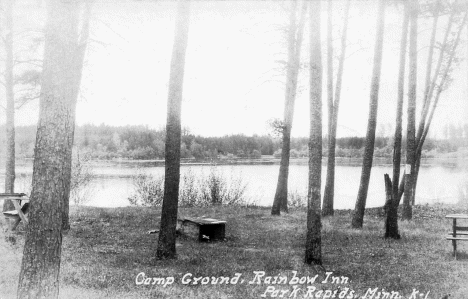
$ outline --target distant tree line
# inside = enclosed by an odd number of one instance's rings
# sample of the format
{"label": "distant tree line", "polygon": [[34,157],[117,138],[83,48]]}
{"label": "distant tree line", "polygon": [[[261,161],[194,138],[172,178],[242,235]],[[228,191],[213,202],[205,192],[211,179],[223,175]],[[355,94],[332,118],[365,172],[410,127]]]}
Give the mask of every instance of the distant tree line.
{"label": "distant tree line", "polygon": [[[123,126],[117,127],[105,125],[92,125],[88,124],[76,127],[75,145],[81,152],[88,153],[92,159],[110,159],[119,158],[140,160],[145,159],[164,159],[165,149],[165,129],[153,129],[143,126]],[[217,137],[205,137],[192,134],[188,130],[184,130],[182,135],[181,150],[181,157],[185,159],[207,160],[230,159],[257,159],[264,155],[272,155],[276,158],[281,158],[281,139],[268,135],[258,135],[248,136],[240,134]],[[452,126],[452,132],[443,139],[428,139],[424,146],[423,157],[430,158],[446,153],[455,152],[460,148],[468,146],[468,132],[453,129],[458,127]],[[28,158],[33,156],[36,130],[36,126],[18,126],[16,130],[17,157]],[[337,139],[336,157],[343,157],[360,158],[365,144],[365,137],[343,137]],[[290,154],[291,158],[308,157],[308,137],[292,137]],[[375,157],[391,157],[393,149],[393,139],[389,137],[376,137],[375,144]],[[326,146],[328,139],[326,135],[323,140],[323,155],[328,156],[328,150]],[[5,136],[0,133],[0,142],[5,143]],[[0,155],[5,155],[5,149],[0,147]],[[5,130],[4,124],[0,130]]]}

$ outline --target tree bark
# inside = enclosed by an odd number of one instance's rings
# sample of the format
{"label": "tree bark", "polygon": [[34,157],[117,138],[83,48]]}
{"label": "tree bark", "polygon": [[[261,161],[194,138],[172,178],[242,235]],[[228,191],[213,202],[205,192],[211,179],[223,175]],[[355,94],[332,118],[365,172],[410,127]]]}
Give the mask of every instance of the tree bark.
{"label": "tree bark", "polygon": [[320,21],[321,5],[320,1],[311,1],[309,10],[310,18],[310,130],[309,153],[309,173],[308,196],[307,229],[305,259],[304,263],[322,265],[321,240],[321,170],[322,148],[322,70],[321,47],[321,28]]}
{"label": "tree bark", "polygon": [[[6,51],[5,64],[5,78],[6,100],[6,147],[5,180],[5,193],[14,193],[15,173],[15,128],[14,93],[13,70],[13,20],[14,0],[5,0],[5,6],[6,34],[4,42]],[[14,204],[9,200],[5,200],[3,206],[3,211],[14,210]]]}
{"label": "tree bark", "polygon": [[[334,215],[334,193],[335,171],[335,156],[336,144],[337,124],[341,93],[342,80],[344,69],[344,64],[346,52],[346,45],[348,21],[349,19],[350,0],[348,0],[346,4],[343,29],[341,40],[341,52],[338,69],[336,86],[335,89],[334,102],[328,102],[329,116],[328,114],[329,120],[328,124],[329,126],[328,149],[327,172],[323,203],[322,214],[324,216]],[[328,67],[332,67],[332,63],[328,62]],[[328,39],[332,38],[330,33]],[[331,8],[329,4],[329,13]],[[330,3],[333,0],[329,0]]]}
{"label": "tree bark", "polygon": [[289,170],[291,133],[294,114],[294,109],[298,79],[303,31],[305,20],[305,15],[307,8],[307,4],[304,0],[301,12],[300,22],[296,26],[297,0],[293,0],[291,4],[290,22],[288,40],[288,60],[286,82],[284,117],[281,159],[277,187],[271,213],[273,215],[280,215],[280,211],[288,212],[288,182]]}
{"label": "tree bark", "polygon": [[408,31],[409,19],[409,11],[407,3],[405,4],[400,45],[400,59],[398,85],[398,94],[396,114],[396,120],[393,156],[393,184],[388,175],[385,175],[385,184],[387,196],[386,208],[386,215],[385,238],[390,238],[399,239],[400,237],[398,230],[398,216],[399,194],[399,188],[398,183],[400,176],[401,155],[402,133],[402,117],[403,111],[405,72]]}
{"label": "tree bark", "polygon": [[74,67],[72,60],[78,20],[76,2],[65,2],[58,0],[50,0],[47,4],[47,21],[45,31],[44,57],[41,88],[40,108],[33,167],[32,193],[30,199],[30,211],[17,294],[17,298],[58,298],[62,234],[63,199],[67,190],[66,169],[71,157],[70,151],[73,141],[69,133],[72,129],[73,124],[71,120],[75,104],[72,100],[73,91],[73,74],[70,70]]}
{"label": "tree bark", "polygon": [[413,0],[409,2],[410,16],[410,25],[409,48],[409,77],[407,117],[407,143],[406,164],[405,191],[403,201],[403,206],[402,219],[407,220],[412,219],[412,210],[411,201],[413,188],[413,184],[415,160],[415,149],[416,151],[415,135],[416,91],[417,85],[417,32],[418,4],[417,0]]}
{"label": "tree bark", "polygon": [[160,259],[176,257],[176,230],[178,207],[179,186],[180,176],[180,157],[181,135],[181,111],[183,91],[183,86],[185,66],[185,56],[187,47],[190,16],[190,0],[179,0],[177,4],[177,15],[170,73],[167,107],[166,141],[165,148],[165,172],[164,193],[161,218],[159,238],[156,253],[156,257]]}
{"label": "tree bark", "polygon": [[[398,207],[395,203],[397,202],[393,196],[392,183],[388,174],[385,174],[384,177],[385,182],[386,198],[386,213],[385,234],[385,238],[400,239],[400,235],[398,231]],[[398,185],[396,181],[393,185]]]}
{"label": "tree bark", "polygon": [[354,212],[351,224],[353,228],[362,228],[365,209],[368,189],[372,166],[377,118],[378,102],[383,51],[384,30],[385,18],[385,0],[380,0],[378,9],[376,39],[374,53],[373,72],[372,76],[370,102],[369,107],[369,114],[363,162],[359,189]]}

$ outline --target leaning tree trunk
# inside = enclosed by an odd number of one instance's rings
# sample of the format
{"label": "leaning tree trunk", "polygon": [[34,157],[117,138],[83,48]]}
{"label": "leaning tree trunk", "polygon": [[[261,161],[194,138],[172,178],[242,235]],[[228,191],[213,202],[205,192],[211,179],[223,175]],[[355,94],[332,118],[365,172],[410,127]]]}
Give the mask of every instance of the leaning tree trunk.
{"label": "leaning tree trunk", "polygon": [[[74,92],[71,96],[71,101],[75,103],[73,106],[73,110],[70,116],[70,124],[71,124],[68,138],[72,139],[72,145],[74,140],[75,118],[75,108],[80,89],[85,56],[89,34],[89,26],[92,2],[86,2],[81,23],[82,25],[80,32],[80,36],[73,48],[75,49],[72,57],[74,65],[73,69],[73,81],[72,83]],[[63,201],[62,229],[67,231],[70,227],[69,220],[69,209],[70,187],[72,172],[72,148],[69,149],[70,158],[66,167],[66,173],[65,178],[66,186],[66,190]]]}
{"label": "leaning tree trunk", "polygon": [[290,152],[291,135],[294,113],[294,106],[295,102],[298,78],[303,31],[305,20],[305,15],[307,8],[307,4],[304,0],[303,7],[301,11],[301,17],[298,27],[296,23],[297,0],[293,0],[291,4],[290,22],[288,40],[288,60],[286,82],[284,118],[281,159],[277,187],[271,213],[273,215],[280,215],[280,210],[288,212],[288,205],[287,201]]}
{"label": "leaning tree trunk", "polygon": [[296,89],[293,76],[294,68],[293,64],[295,49],[296,20],[297,0],[293,0],[291,3],[290,20],[288,36],[288,58],[286,82],[286,94],[284,114],[284,121],[282,131],[282,148],[280,166],[276,191],[271,212],[272,215],[280,215],[281,210],[288,212],[287,200],[288,192],[289,163],[290,157],[290,137],[294,105],[291,105],[291,95],[296,92]]}
{"label": "leaning tree trunk", "polygon": [[305,258],[305,263],[322,265],[321,240],[321,170],[322,148],[322,72],[320,23],[321,19],[320,15],[321,7],[320,1],[311,1],[309,13],[310,15],[310,130],[309,153],[309,172],[308,195],[307,230]]}
{"label": "leaning tree trunk", "polygon": [[58,298],[62,235],[62,221],[63,199],[67,190],[66,169],[71,157],[70,149],[73,141],[69,133],[72,129],[71,116],[74,112],[74,103],[71,96],[74,92],[73,80],[72,61],[74,45],[77,37],[76,30],[78,21],[77,12],[77,3],[57,0],[50,0],[47,6],[47,21],[45,31],[44,60],[42,76],[39,121],[37,131],[33,170],[32,192],[30,202],[29,223],[27,230],[17,294],[17,298]]}
{"label": "leaning tree trunk", "polygon": [[403,203],[402,219],[407,220],[412,219],[412,210],[411,201],[413,189],[416,144],[415,139],[416,130],[415,127],[416,101],[417,75],[417,32],[418,4],[417,0],[413,0],[409,2],[410,8],[410,24],[409,47],[409,77],[407,117],[407,142],[406,165],[405,188]]}
{"label": "leaning tree trunk", "polygon": [[[416,139],[416,143],[420,139],[425,125],[425,121],[427,114],[429,110],[433,89],[436,86],[431,84],[431,78],[433,58],[435,47],[436,36],[439,17],[439,13],[441,2],[442,1],[438,0],[436,6],[432,28],[431,37],[429,45],[429,51],[426,64],[426,70],[425,85],[423,102],[421,112],[421,117],[418,128],[418,133]],[[448,31],[446,31],[444,40],[444,44],[446,43],[454,15],[452,11],[449,21]],[[439,58],[439,63],[436,69],[435,78],[437,77],[440,69],[441,63],[440,56]],[[443,55],[443,50],[442,48],[440,54]]]}
{"label": "leaning tree trunk", "polygon": [[190,4],[189,0],[179,0],[177,6],[177,15],[170,73],[167,107],[166,141],[165,148],[165,175],[163,205],[162,206],[159,239],[156,254],[157,258],[176,258],[176,230],[178,207],[179,186],[180,176],[180,157],[181,135],[181,108],[183,92],[183,85],[185,65],[185,56],[187,47],[190,16]]}
{"label": "leaning tree trunk", "polygon": [[362,228],[365,209],[369,182],[371,173],[373,158],[377,117],[379,91],[381,70],[383,51],[384,29],[385,19],[385,0],[380,0],[377,19],[376,44],[375,42],[373,69],[369,110],[369,114],[363,162],[359,189],[352,221],[352,228]]}
{"label": "leaning tree trunk", "polygon": [[393,163],[393,182],[386,174],[385,181],[385,185],[387,197],[386,208],[385,238],[399,239],[400,235],[398,229],[398,207],[399,203],[398,192],[398,183],[400,176],[401,155],[402,133],[402,118],[404,95],[404,82],[406,59],[407,39],[408,35],[409,11],[407,3],[405,3],[405,7],[400,46],[400,59],[398,83],[398,96],[396,114],[396,122],[394,142]]}
{"label": "leaning tree trunk", "polygon": [[[444,55],[449,42],[448,42],[451,31],[451,28],[454,22],[455,15],[457,11],[456,9],[452,9],[444,35],[443,42],[440,44],[438,62],[435,69],[431,83],[426,82],[426,88],[424,96],[423,106],[417,132],[416,141],[416,148],[421,148],[421,150],[416,150],[414,173],[413,174],[413,183],[412,185],[413,189],[411,195],[412,196],[411,201],[414,205],[417,182],[419,173],[421,154],[423,142],[421,141],[426,125],[426,120],[429,112],[434,91],[436,87],[437,80],[440,75],[441,70],[444,59]],[[432,55],[436,45],[435,40],[431,40],[429,51],[429,55]],[[430,71],[432,63],[428,60],[426,76],[430,76]],[[437,23],[435,19],[433,27],[433,36],[435,34]],[[439,9],[437,6],[436,17],[438,17]]]}
{"label": "leaning tree trunk", "polygon": [[[322,214],[323,216],[334,215],[334,200],[335,166],[335,159],[337,124],[341,93],[342,80],[344,69],[344,64],[346,53],[346,47],[347,31],[349,16],[350,5],[351,1],[348,0],[346,4],[343,29],[341,40],[341,51],[338,70],[336,86],[335,89],[334,102],[328,102],[329,112],[328,116],[329,118],[329,130],[328,149],[327,172],[323,203]],[[332,68],[332,63],[328,62],[328,66]],[[332,39],[330,32],[328,39]],[[329,13],[332,8],[329,7]],[[331,24],[327,25],[331,27]]]}
{"label": "leaning tree trunk", "polygon": [[[5,3],[6,35],[4,41],[6,53],[5,62],[5,78],[6,100],[6,147],[5,180],[5,193],[14,193],[15,173],[15,124],[14,119],[15,115],[14,100],[13,65],[13,10],[14,0],[6,0]],[[15,205],[9,200],[5,200],[3,206],[3,211],[13,210]]]}

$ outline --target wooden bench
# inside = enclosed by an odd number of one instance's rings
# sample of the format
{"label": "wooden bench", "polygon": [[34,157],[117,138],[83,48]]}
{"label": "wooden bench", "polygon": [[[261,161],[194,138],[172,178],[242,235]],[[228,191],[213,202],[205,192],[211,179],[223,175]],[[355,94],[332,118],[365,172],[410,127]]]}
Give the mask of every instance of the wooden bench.
{"label": "wooden bench", "polygon": [[457,258],[457,241],[468,241],[468,231],[468,227],[464,226],[457,226],[457,219],[468,219],[468,215],[464,214],[450,214],[445,217],[453,220],[452,225],[452,232],[449,232],[450,237],[446,237],[447,240],[451,240],[452,241],[453,249],[453,254],[456,260]]}
{"label": "wooden bench", "polygon": [[192,235],[196,237],[200,241],[204,241],[225,240],[225,227],[226,221],[209,218],[183,218],[178,220],[181,227],[181,231],[185,234]]}

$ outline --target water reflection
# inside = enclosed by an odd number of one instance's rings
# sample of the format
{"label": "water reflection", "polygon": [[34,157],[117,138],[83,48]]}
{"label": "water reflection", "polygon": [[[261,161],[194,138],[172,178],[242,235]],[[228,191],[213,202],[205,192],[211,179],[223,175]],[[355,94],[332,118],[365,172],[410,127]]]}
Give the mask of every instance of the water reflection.
{"label": "water reflection", "polygon": [[[127,162],[123,163],[107,162],[93,163],[92,170],[96,177],[88,187],[93,191],[87,192],[85,205],[105,207],[116,207],[130,205],[127,199],[133,191],[132,177],[141,169],[146,172],[155,175],[163,175],[164,167],[155,165],[155,163]],[[455,164],[451,163],[446,165],[422,165],[416,195],[416,204],[452,203],[463,202],[468,204],[468,167],[467,163]],[[247,185],[246,196],[249,200],[265,206],[271,205],[274,196],[279,168],[279,165],[222,165],[217,167],[218,171],[228,177],[241,177]],[[340,209],[350,209],[354,208],[360,178],[361,166],[344,166],[336,167],[335,208]],[[391,165],[373,166],[368,194],[367,207],[383,206],[385,198],[384,182],[383,178],[385,173],[391,173]],[[292,164],[290,168],[289,190],[299,196],[307,196],[308,167],[306,164]],[[18,192],[30,192],[30,186],[32,170],[32,162],[18,164],[16,188]],[[196,176],[208,175],[211,165],[182,165],[181,170],[182,174],[190,170]],[[0,174],[0,188],[3,188],[4,178],[4,170],[2,166]],[[322,167],[322,177],[325,178],[326,172],[326,167]]]}

